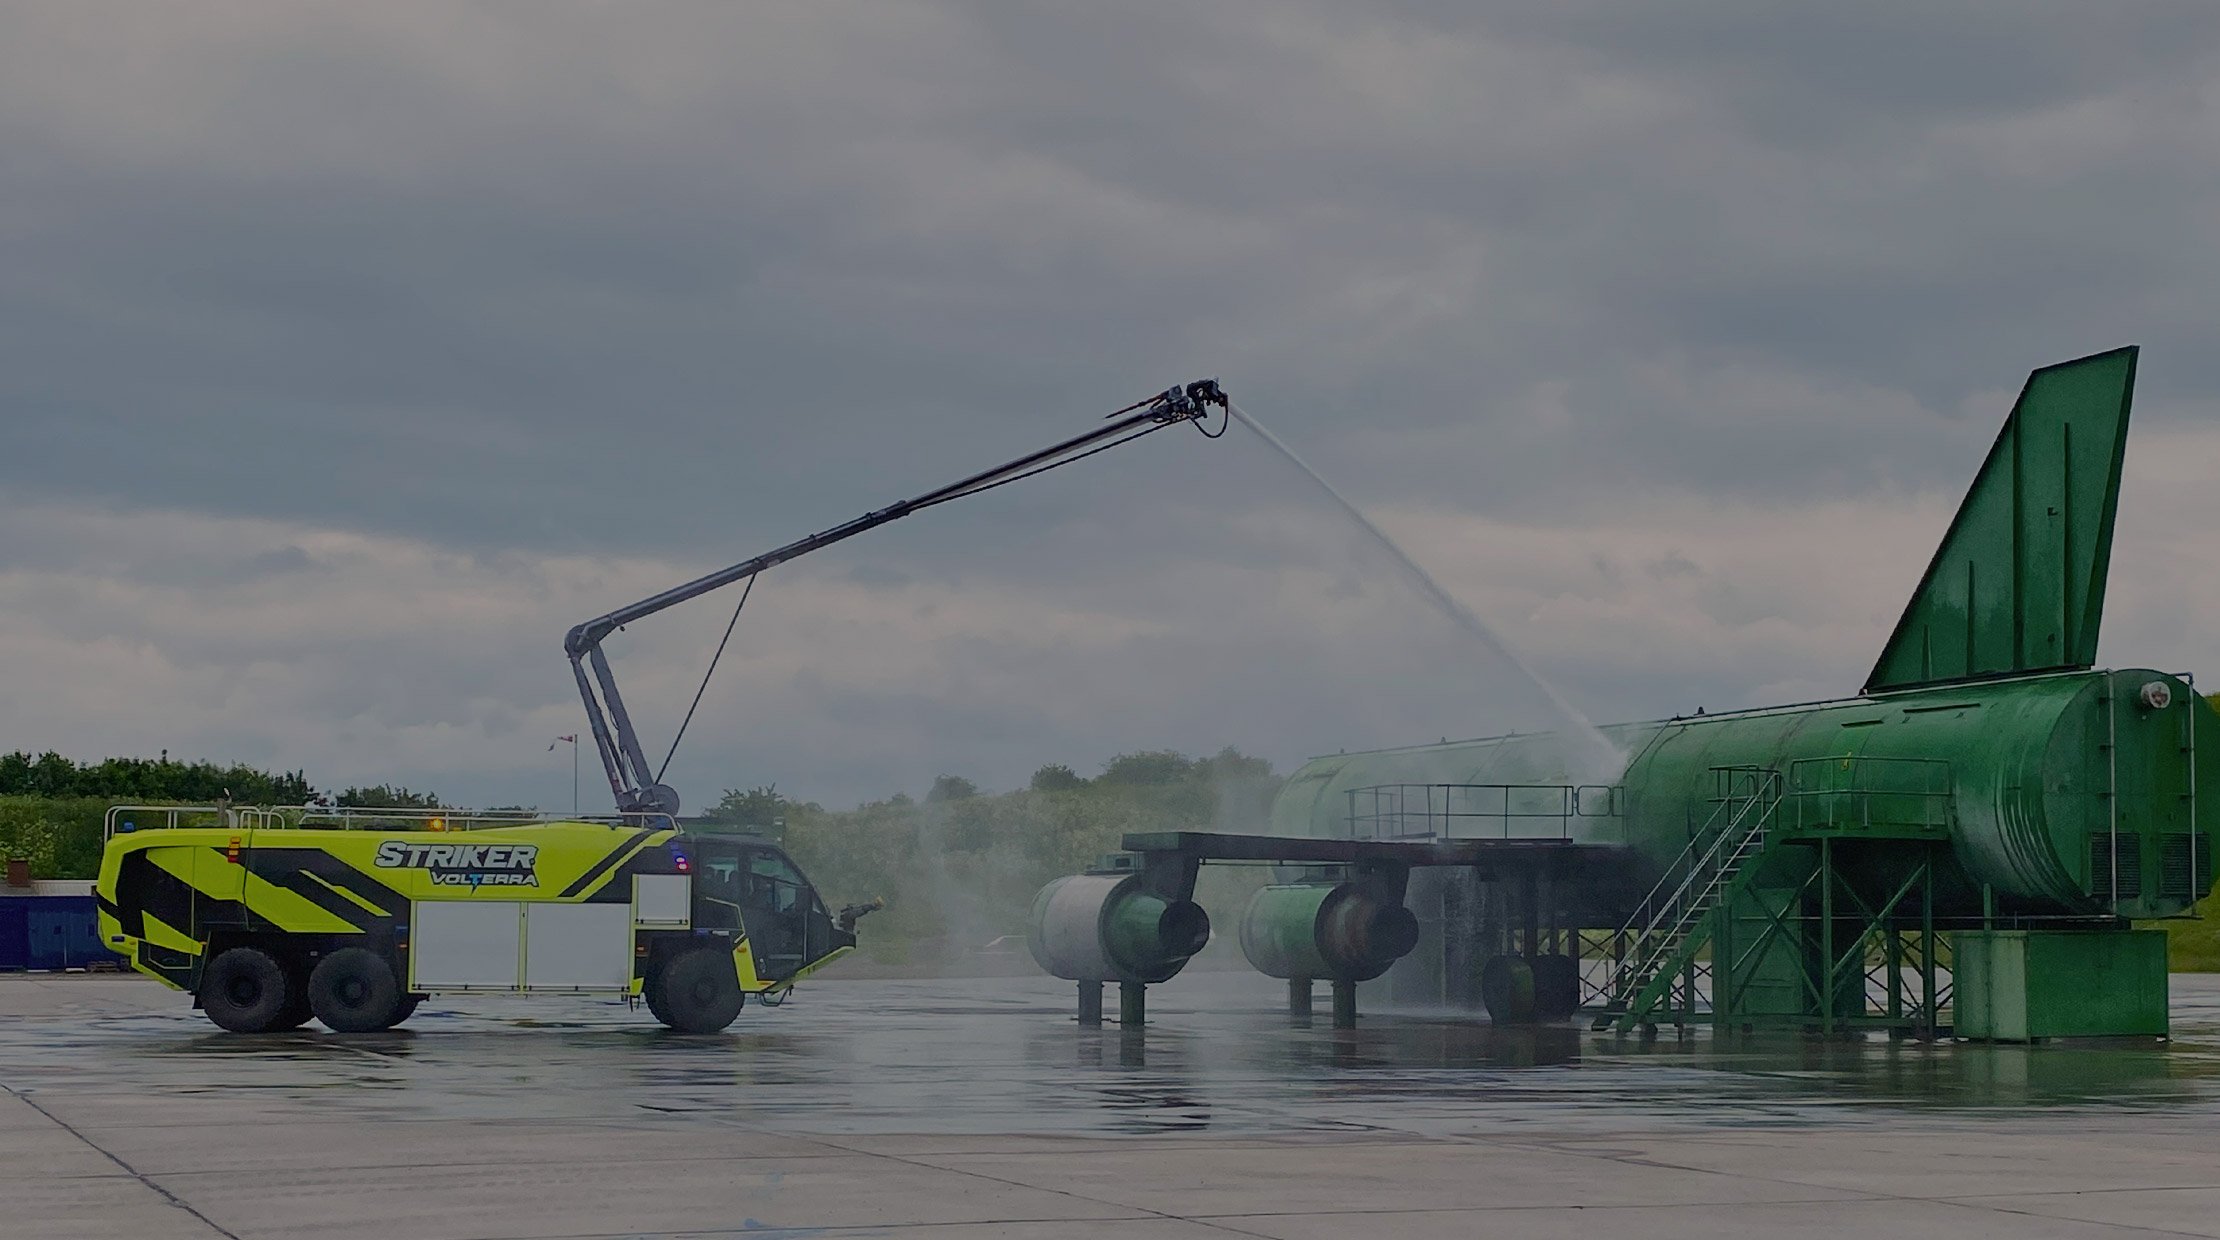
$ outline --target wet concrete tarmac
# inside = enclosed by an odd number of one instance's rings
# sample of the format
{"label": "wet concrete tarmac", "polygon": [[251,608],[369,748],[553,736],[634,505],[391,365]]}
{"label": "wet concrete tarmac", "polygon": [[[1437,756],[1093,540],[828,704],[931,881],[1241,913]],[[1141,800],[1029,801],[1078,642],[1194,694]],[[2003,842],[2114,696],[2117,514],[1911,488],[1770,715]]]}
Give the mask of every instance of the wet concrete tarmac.
{"label": "wet concrete tarmac", "polygon": [[1292,1027],[1276,985],[1248,973],[1206,973],[1153,990],[1146,1033],[1077,1028],[1068,987],[1046,979],[826,981],[714,1038],[673,1035],[619,1005],[561,998],[434,1000],[402,1030],[380,1035],[225,1036],[152,982],[107,976],[0,980],[0,1236],[271,1236],[584,1237],[651,1235],[1138,1236],[1547,1235],[1635,1225],[1655,1235],[1828,1234],[1875,1228],[1985,1236],[2220,1235],[2220,978],[2176,977],[2173,1043],[2018,1047],[1792,1039],[1639,1043],[1565,1028],[1508,1030],[1421,1014],[1369,1014],[1356,1032]]}

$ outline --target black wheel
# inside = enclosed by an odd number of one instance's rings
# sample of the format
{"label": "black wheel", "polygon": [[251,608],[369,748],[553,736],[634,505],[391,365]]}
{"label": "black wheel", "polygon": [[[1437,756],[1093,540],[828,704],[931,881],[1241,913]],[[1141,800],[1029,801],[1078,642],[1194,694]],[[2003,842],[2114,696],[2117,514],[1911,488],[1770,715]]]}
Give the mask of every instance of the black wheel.
{"label": "black wheel", "polygon": [[689,951],[668,961],[646,988],[650,996],[650,1008],[660,1021],[673,1029],[688,1033],[716,1033],[728,1027],[741,1011],[744,1002],[731,953],[715,949]]}
{"label": "black wheel", "polygon": [[415,1015],[415,1010],[426,997],[421,994],[404,994],[401,1005],[393,1010],[393,1020],[387,1020],[379,1029],[390,1029]]}
{"label": "black wheel", "polygon": [[664,998],[662,983],[666,969],[659,967],[650,970],[643,981],[642,994],[644,1002],[655,1019],[667,1026],[674,1024]]}
{"label": "black wheel", "polygon": [[1481,996],[1493,1023],[1498,1026],[1530,1024],[1535,1018],[1535,979],[1533,970],[1523,958],[1510,955],[1498,955],[1487,960],[1481,973]]}
{"label": "black wheel", "polygon": [[1541,1023],[1553,1023],[1569,1019],[1578,1010],[1580,982],[1578,963],[1569,956],[1555,953],[1536,956],[1531,962],[1534,991],[1534,1019]]}
{"label": "black wheel", "polygon": [[391,1027],[402,1015],[403,995],[390,964],[377,952],[352,946],[323,957],[311,974],[308,987],[310,1004],[315,1017],[335,1032],[369,1032]]}
{"label": "black wheel", "polygon": [[289,1000],[287,972],[271,953],[256,947],[236,947],[223,951],[205,966],[199,996],[204,1013],[219,1027],[234,1033],[259,1033],[282,1027]]}

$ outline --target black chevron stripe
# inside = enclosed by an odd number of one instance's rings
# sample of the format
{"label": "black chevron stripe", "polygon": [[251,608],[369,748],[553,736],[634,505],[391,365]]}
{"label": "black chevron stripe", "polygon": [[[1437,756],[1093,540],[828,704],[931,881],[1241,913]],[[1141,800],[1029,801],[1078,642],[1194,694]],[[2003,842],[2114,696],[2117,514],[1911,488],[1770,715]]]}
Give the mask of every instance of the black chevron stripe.
{"label": "black chevron stripe", "polygon": [[[257,848],[253,849],[248,863],[252,873],[273,885],[292,892],[363,932],[394,926],[407,911],[408,898],[324,850],[309,848]],[[379,911],[372,911],[340,894],[340,889],[359,897]]]}
{"label": "black chevron stripe", "polygon": [[331,885],[304,871],[294,870],[267,879],[275,886],[293,893],[360,931],[368,931],[385,919],[343,896]]}
{"label": "black chevron stripe", "polygon": [[[381,920],[399,919],[407,912],[409,901],[405,895],[327,851],[313,848],[258,848],[253,850],[253,866],[255,874],[273,882],[279,881],[278,876],[307,874],[359,897],[380,911]],[[361,908],[350,904],[357,914],[367,915]]]}
{"label": "black chevron stripe", "polygon": [[560,893],[560,898],[570,898],[578,895],[599,879],[630,852],[655,833],[652,829],[643,829],[636,832],[601,859],[597,863]]}
{"label": "black chevron stripe", "polygon": [[122,932],[143,939],[147,914],[196,939],[205,938],[205,927],[213,925],[244,925],[247,909],[238,901],[210,896],[155,863],[145,848],[126,853],[119,865],[115,914]]}

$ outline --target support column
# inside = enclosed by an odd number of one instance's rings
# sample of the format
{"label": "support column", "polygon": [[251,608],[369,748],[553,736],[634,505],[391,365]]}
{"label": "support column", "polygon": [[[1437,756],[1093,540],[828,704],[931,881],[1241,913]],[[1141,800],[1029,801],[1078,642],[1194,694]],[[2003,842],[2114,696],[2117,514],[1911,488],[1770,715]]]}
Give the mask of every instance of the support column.
{"label": "support column", "polygon": [[1528,866],[1523,874],[1522,895],[1522,920],[1523,942],[1517,952],[1530,962],[1540,951],[1540,899],[1538,875],[1534,867]]}
{"label": "support column", "polygon": [[1903,1001],[1903,968],[1904,954],[1901,930],[1891,922],[1883,931],[1886,945],[1886,966],[1888,994],[1887,1014],[1891,1021],[1891,1037],[1902,1037]]}
{"label": "support column", "polygon": [[1333,1027],[1337,1029],[1355,1029],[1357,1021],[1357,1005],[1356,982],[1335,979],[1331,984],[1332,1018]]}
{"label": "support column", "polygon": [[1733,940],[1732,899],[1722,896],[1707,916],[1711,923],[1710,1003],[1712,1008],[1712,1025],[1715,1036],[1730,1029],[1735,1004],[1733,966],[1736,945]]}
{"label": "support column", "polygon": [[1695,1023],[1697,996],[1697,964],[1692,953],[1681,971],[1681,1000],[1678,1017],[1675,1023],[1676,1036],[1685,1038],[1691,1034]]}
{"label": "support column", "polygon": [[1822,993],[1821,1031],[1823,1036],[1833,1036],[1835,1022],[1835,1009],[1838,998],[1834,910],[1834,876],[1832,868],[1832,835],[1822,835],[1820,842],[1821,893]]}
{"label": "support column", "polygon": [[1554,878],[1551,873],[1544,871],[1538,877],[1536,894],[1538,903],[1537,917],[1542,935],[1542,942],[1536,954],[1554,954],[1562,951],[1559,935],[1560,927]]}
{"label": "support column", "polygon": [[1081,981],[1077,983],[1078,993],[1078,1024],[1083,1028],[1098,1028],[1102,1024],[1103,1008],[1103,983],[1099,981]]}
{"label": "support column", "polygon": [[1120,982],[1120,1024],[1127,1029],[1140,1029],[1145,1023],[1145,984],[1132,982]]}
{"label": "support column", "polygon": [[1937,1010],[1936,944],[1933,909],[1934,859],[1937,845],[1930,844],[1926,850],[1924,863],[1926,870],[1922,884],[1922,917],[1920,934],[1922,1001],[1924,1037],[1931,1042],[1938,1036],[1939,1014]]}
{"label": "support column", "polygon": [[1305,1023],[1309,1021],[1313,1011],[1313,981],[1309,978],[1292,978],[1288,983],[1290,1015]]}

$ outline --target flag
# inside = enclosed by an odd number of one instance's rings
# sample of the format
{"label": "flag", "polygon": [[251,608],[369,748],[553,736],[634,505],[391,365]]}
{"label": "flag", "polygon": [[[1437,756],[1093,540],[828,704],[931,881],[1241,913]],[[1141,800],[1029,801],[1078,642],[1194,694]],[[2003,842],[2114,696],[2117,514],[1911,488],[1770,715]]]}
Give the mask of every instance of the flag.
{"label": "flag", "polygon": [[551,743],[548,751],[553,752],[556,748],[558,743],[576,743],[576,734],[558,736],[555,743]]}

